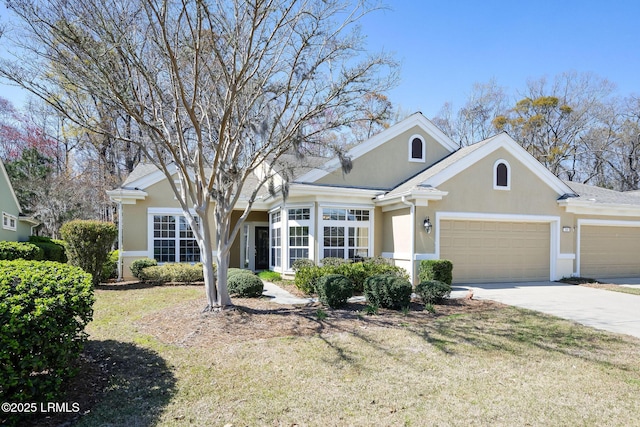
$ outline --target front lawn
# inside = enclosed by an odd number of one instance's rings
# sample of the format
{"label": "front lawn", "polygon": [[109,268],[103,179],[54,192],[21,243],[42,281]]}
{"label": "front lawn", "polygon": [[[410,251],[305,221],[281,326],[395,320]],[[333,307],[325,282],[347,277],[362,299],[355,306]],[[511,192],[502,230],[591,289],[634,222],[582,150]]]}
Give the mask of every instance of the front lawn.
{"label": "front lawn", "polygon": [[265,300],[235,300],[240,309],[219,314],[200,314],[205,303],[201,286],[171,286],[156,287],[115,285],[97,288],[94,320],[88,327],[90,337],[82,373],[72,388],[95,383],[94,406],[82,408],[78,426],[168,425],[256,426],[487,425],[634,425],[640,416],[640,340],[595,330],[538,313],[479,301],[435,305],[436,315],[425,311],[394,312],[380,309],[378,316],[364,315],[364,306],[353,304],[341,311],[315,306],[300,308],[272,304]]}

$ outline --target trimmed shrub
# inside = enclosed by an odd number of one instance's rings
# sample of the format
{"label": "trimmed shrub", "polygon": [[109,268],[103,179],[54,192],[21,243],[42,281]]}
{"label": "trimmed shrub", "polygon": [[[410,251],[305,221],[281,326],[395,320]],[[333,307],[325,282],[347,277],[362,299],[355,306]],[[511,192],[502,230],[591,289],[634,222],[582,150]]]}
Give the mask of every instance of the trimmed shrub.
{"label": "trimmed shrub", "polygon": [[83,327],[92,320],[94,299],[91,276],[79,268],[50,261],[43,262],[18,260],[14,261],[0,261],[0,317],[1,321],[0,346],[0,391],[4,401],[24,402],[35,401],[51,401],[60,395],[62,382],[74,373],[73,367],[87,337]]}
{"label": "trimmed shrub", "polygon": [[334,257],[328,257],[321,260],[321,262],[322,266],[327,267],[337,267],[347,263],[351,263],[351,261],[347,259]]}
{"label": "trimmed shrub", "polygon": [[417,295],[421,297],[421,298],[425,304],[431,304],[436,303],[444,299],[449,297],[452,289],[451,285],[441,281],[434,280],[432,281],[424,281],[419,283],[416,287],[415,291]]}
{"label": "trimmed shrub", "polygon": [[143,269],[149,267],[158,265],[158,263],[155,259],[145,258],[136,260],[131,263],[130,269],[134,277],[143,280],[142,273]]}
{"label": "trimmed shrub", "polygon": [[260,278],[254,274],[235,274],[228,278],[228,289],[230,294],[233,294],[239,297],[257,297],[261,296],[264,288],[264,284]]}
{"label": "trimmed shrub", "polygon": [[146,282],[152,283],[157,285],[161,285],[172,281],[171,271],[164,265],[157,265],[153,266],[150,266],[143,268],[140,274],[140,279]]}
{"label": "trimmed shrub", "polygon": [[400,308],[408,306],[411,300],[412,287],[409,281],[405,279],[392,274],[383,274],[369,277],[364,283],[364,293],[367,300],[371,305],[388,308]]}
{"label": "trimmed shrub", "polygon": [[329,274],[324,267],[319,267],[314,265],[310,267],[302,267],[296,272],[295,276],[294,283],[298,289],[306,294],[311,294],[315,292],[316,281],[325,274]]}
{"label": "trimmed shrub", "polygon": [[118,274],[118,268],[119,250],[115,250],[110,252],[107,259],[103,265],[102,276],[103,280],[112,279],[116,278]]}
{"label": "trimmed shrub", "polygon": [[316,267],[315,263],[310,259],[303,258],[295,260],[292,266],[292,270],[295,272],[304,267]]}
{"label": "trimmed shrub", "polygon": [[43,236],[29,236],[29,242],[41,248],[44,252],[43,260],[54,261],[63,263],[67,263],[68,259],[67,259],[65,247],[63,241]]}
{"label": "trimmed shrub", "polygon": [[440,281],[451,285],[452,281],[452,275],[453,265],[451,261],[442,259],[436,260],[421,260],[419,267],[419,278],[420,282],[427,281]]}
{"label": "trimmed shrub", "polygon": [[318,279],[316,283],[316,290],[318,294],[319,301],[323,304],[333,308],[337,308],[346,305],[347,301],[353,294],[353,284],[351,280],[344,275],[336,274],[328,274],[330,275],[325,275]]}
{"label": "trimmed shrub", "polygon": [[238,274],[247,274],[254,275],[254,272],[250,270],[246,269],[236,268],[228,268],[227,273],[227,278],[229,278],[234,276]]}
{"label": "trimmed shrub", "polygon": [[81,268],[85,271],[91,274],[93,278],[92,282],[96,286],[103,278],[103,265],[106,261],[111,248],[117,236],[117,229],[114,223],[91,220],[75,220],[63,224],[60,230],[61,235],[66,243],[67,251],[67,255],[70,264]]}
{"label": "trimmed shrub", "polygon": [[0,241],[0,260],[16,260],[20,259],[27,260],[42,260],[44,256],[44,251],[35,244],[24,242]]}

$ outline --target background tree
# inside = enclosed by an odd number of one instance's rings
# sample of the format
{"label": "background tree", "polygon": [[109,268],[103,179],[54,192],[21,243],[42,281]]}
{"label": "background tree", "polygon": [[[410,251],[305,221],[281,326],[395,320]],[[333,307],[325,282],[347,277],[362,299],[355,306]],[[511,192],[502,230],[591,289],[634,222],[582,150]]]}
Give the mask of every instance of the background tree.
{"label": "background tree", "polygon": [[[263,184],[287,195],[291,164],[285,160],[291,153],[300,162],[314,145],[322,145],[326,135],[366,118],[367,106],[362,102],[366,93],[383,93],[393,81],[395,63],[385,55],[362,56],[362,36],[355,25],[360,17],[376,8],[365,1],[319,0],[280,1],[268,0],[155,1],[151,0],[56,0],[44,3],[23,0],[8,5],[23,20],[24,32],[16,36],[31,55],[30,59],[1,64],[0,74],[37,94],[78,125],[99,135],[134,144],[166,175],[198,242],[205,272],[205,284],[209,308],[231,305],[226,279],[230,249]],[[122,112],[132,119],[133,133],[96,120],[98,108]],[[230,218],[248,178],[259,172],[257,185],[249,189],[245,209],[234,227]],[[214,281],[211,237],[214,225],[217,247],[218,281]],[[208,220],[212,208],[215,225]],[[275,172],[286,179],[276,182]]]}

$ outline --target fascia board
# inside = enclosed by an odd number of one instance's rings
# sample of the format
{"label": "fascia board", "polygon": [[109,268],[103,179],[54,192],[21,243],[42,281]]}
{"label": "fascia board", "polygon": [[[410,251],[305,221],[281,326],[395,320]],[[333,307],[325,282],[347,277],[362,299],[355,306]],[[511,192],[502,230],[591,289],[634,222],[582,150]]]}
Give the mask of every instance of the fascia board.
{"label": "fascia board", "polygon": [[[345,154],[353,160],[367,153],[381,145],[387,141],[394,138],[415,126],[419,126],[438,142],[438,143],[451,152],[456,151],[459,147],[427,118],[419,112],[415,114],[379,133],[368,140],[354,147]],[[322,168],[318,168],[306,173],[300,177],[295,181],[302,182],[314,182],[335,171],[341,166],[339,159],[333,158],[324,164]]]}
{"label": "fascia board", "polygon": [[[161,181],[167,178],[164,173],[161,169],[157,170],[134,181],[133,181],[126,186],[130,187],[144,189]],[[176,174],[177,168],[174,164],[168,165],[168,169],[171,175]]]}
{"label": "fascia board", "polygon": [[[405,192],[396,194],[390,197],[386,197],[383,195],[376,198],[376,205],[381,206],[388,206],[396,204],[404,197],[408,199],[419,201],[438,201],[442,199],[449,194],[447,191],[435,190],[428,193],[412,190],[410,190]],[[406,207],[406,204],[401,206]]]}
{"label": "fascia board", "polygon": [[445,169],[427,180],[423,184],[436,187],[447,181],[459,173],[467,169],[480,160],[497,150],[503,148],[532,171],[537,176],[559,195],[570,194],[574,193],[572,189],[553,174],[506,133],[502,133],[482,147],[471,153]]}
{"label": "fascia board", "polygon": [[144,200],[149,194],[141,190],[135,190],[117,189],[114,190],[110,190],[106,192],[112,201],[116,202],[120,202],[124,204],[134,204],[138,200]]}

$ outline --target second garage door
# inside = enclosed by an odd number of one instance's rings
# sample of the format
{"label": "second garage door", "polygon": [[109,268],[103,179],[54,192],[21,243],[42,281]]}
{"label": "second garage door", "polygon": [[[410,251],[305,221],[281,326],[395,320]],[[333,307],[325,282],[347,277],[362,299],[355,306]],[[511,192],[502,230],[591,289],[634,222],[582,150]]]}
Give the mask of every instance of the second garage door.
{"label": "second garage door", "polygon": [[640,227],[600,226],[581,226],[580,243],[580,275],[584,277],[596,278],[623,277],[640,277]]}
{"label": "second garage door", "polygon": [[550,280],[550,223],[477,221],[443,220],[440,223],[440,258],[452,260],[453,264],[453,280],[458,283],[487,282],[527,281]]}

